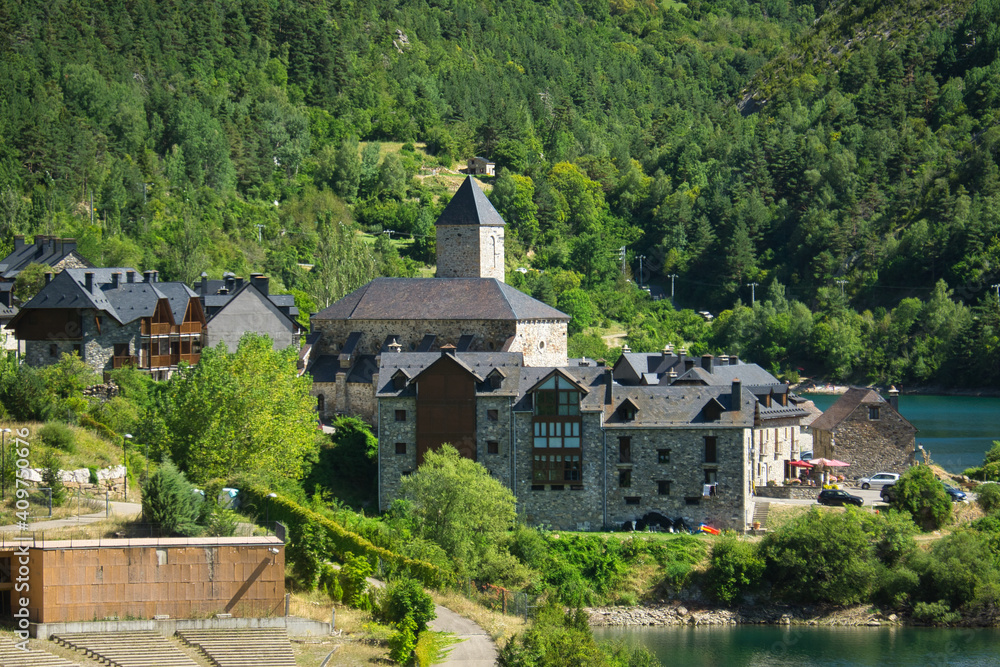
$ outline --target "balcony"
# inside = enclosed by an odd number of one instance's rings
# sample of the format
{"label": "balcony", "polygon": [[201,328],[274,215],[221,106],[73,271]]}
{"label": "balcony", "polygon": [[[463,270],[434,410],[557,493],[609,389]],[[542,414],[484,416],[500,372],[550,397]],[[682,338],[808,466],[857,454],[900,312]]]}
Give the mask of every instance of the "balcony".
{"label": "balcony", "polygon": [[141,335],[149,336],[154,335],[170,335],[171,325],[168,323],[152,323],[145,319],[141,320]]}
{"label": "balcony", "polygon": [[191,365],[197,364],[200,359],[200,353],[192,353],[190,354],[180,354],[152,355],[150,358],[150,368],[159,368],[176,367],[181,361],[186,362]]}
{"label": "balcony", "polygon": [[133,355],[126,355],[124,356],[112,356],[112,365],[113,369],[119,369],[125,367],[138,367],[138,357]]}

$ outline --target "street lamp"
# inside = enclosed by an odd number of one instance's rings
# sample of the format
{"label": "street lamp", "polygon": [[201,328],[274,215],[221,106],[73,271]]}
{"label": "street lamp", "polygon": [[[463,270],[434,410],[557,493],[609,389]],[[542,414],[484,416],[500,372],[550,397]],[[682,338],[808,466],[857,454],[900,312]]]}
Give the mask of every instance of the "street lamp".
{"label": "street lamp", "polygon": [[272,492],[266,496],[267,500],[266,505],[266,514],[265,525],[268,526],[269,524],[269,508],[271,499],[278,497],[276,493]]}
{"label": "street lamp", "polygon": [[11,433],[11,428],[5,428],[0,431],[0,480],[0,498],[5,499],[6,470],[5,457],[5,435]]}
{"label": "street lamp", "polygon": [[127,441],[132,439],[134,437],[130,434],[126,433],[123,437],[123,456],[124,478],[124,500],[128,501],[127,500],[127,458],[126,447]]}

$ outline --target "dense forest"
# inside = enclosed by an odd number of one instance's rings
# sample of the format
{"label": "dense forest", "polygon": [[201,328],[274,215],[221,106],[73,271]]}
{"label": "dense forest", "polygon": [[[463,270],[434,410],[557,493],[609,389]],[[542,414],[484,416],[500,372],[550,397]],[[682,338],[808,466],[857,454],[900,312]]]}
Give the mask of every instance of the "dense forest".
{"label": "dense forest", "polygon": [[[49,233],[77,237],[82,253],[96,263],[159,269],[165,278],[192,281],[201,273],[265,271],[302,303],[324,305],[376,275],[413,275],[433,258],[433,221],[447,201],[448,187],[432,175],[480,153],[499,165],[491,197],[509,224],[508,274],[513,284],[573,315],[573,352],[611,356],[598,334],[608,325],[622,326],[632,349],[656,349],[671,341],[699,351],[734,351],[790,377],[802,370],[840,379],[977,386],[1000,382],[1000,135],[1000,1],[654,0],[597,1],[373,0],[50,0],[0,1],[0,252],[10,249],[15,234]],[[625,278],[675,290],[678,309],[650,299]],[[711,325],[693,311],[715,312]],[[355,232],[378,234],[375,244]]]}

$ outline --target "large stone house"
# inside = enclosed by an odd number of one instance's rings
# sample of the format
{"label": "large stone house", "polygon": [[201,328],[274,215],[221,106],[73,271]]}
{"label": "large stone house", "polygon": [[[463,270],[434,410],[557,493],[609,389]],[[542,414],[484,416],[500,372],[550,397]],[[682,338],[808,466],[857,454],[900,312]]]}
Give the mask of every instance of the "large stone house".
{"label": "large stone house", "polygon": [[873,389],[863,388],[851,388],[810,425],[814,440],[814,456],[841,460],[851,465],[844,470],[852,477],[863,477],[880,471],[901,473],[914,463],[916,428],[898,412],[898,391],[891,387],[889,402]]}
{"label": "large stone house", "polygon": [[472,179],[467,179],[437,222],[438,279],[376,279],[313,317],[313,333],[306,348],[321,414],[351,413],[373,422],[379,436],[379,505],[384,510],[399,494],[401,477],[416,470],[427,452],[449,442],[464,456],[479,462],[514,493],[528,522],[566,529],[598,529],[641,518],[649,512],[743,530],[752,520],[754,486],[783,481],[795,473],[788,465],[802,450],[801,422],[809,416],[803,402],[763,369],[733,357],[687,357],[684,350],[647,354],[626,352],[613,368],[592,361],[567,358],[567,316],[503,283],[503,221]]}
{"label": "large stone house", "polygon": [[207,319],[206,324],[205,347],[213,347],[222,341],[230,352],[235,352],[241,337],[249,331],[267,335],[272,339],[273,349],[298,348],[304,329],[296,319],[299,314],[292,295],[271,295],[269,289],[269,278],[262,274],[251,274],[249,281],[228,272],[222,280],[210,280],[204,272],[194,290],[200,298]]}
{"label": "large stone house", "polygon": [[156,270],[140,274],[132,268],[105,268],[101,269],[66,269],[57,275],[47,274],[47,282],[37,295],[21,308],[8,325],[24,347],[24,362],[34,366],[43,366],[58,362],[63,353],[77,354],[98,372],[129,365],[150,371],[155,377],[165,379],[176,369],[181,361],[195,365],[199,360],[205,333],[205,315],[197,295],[181,282],[159,282]]}

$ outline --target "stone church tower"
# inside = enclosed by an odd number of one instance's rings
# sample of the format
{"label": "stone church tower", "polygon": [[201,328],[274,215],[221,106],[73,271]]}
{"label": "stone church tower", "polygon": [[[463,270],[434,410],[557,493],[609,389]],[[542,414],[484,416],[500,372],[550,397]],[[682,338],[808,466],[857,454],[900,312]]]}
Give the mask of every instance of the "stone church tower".
{"label": "stone church tower", "polygon": [[505,277],[504,221],[471,176],[463,183],[436,222],[437,262],[437,278],[494,278],[503,283]]}

